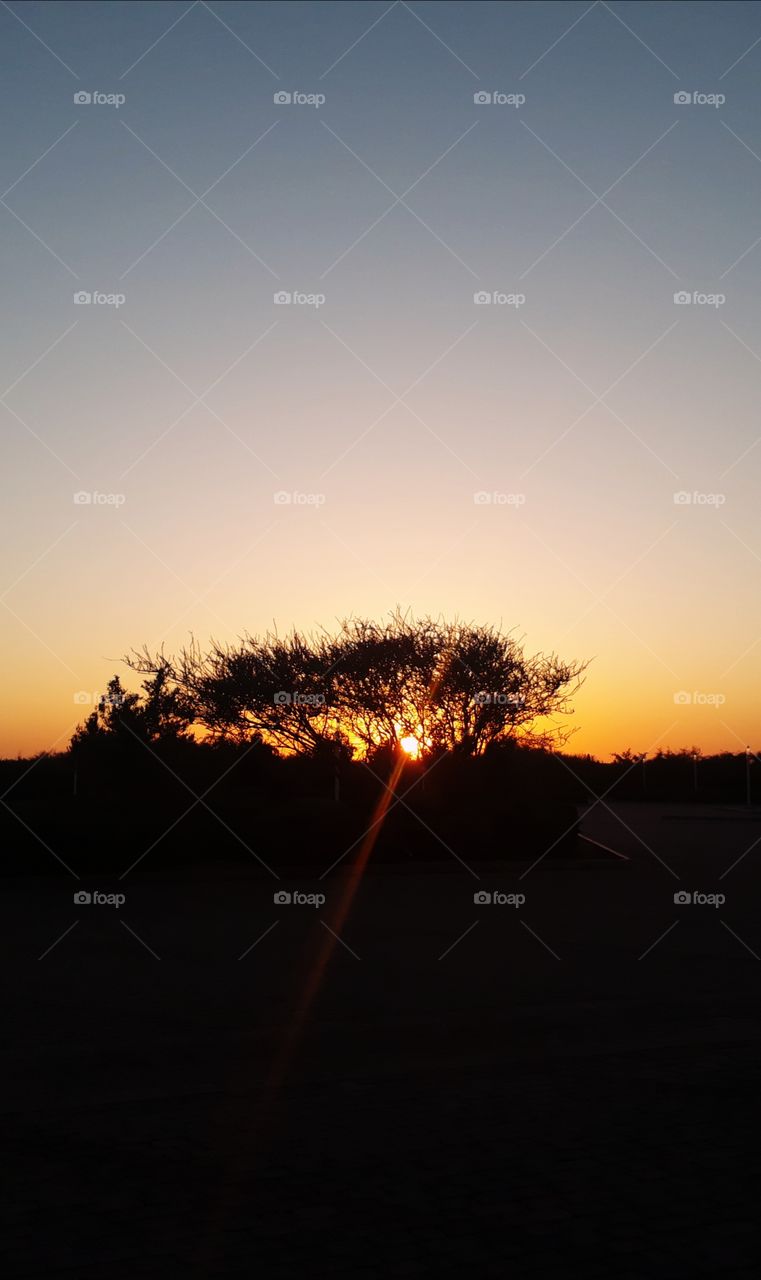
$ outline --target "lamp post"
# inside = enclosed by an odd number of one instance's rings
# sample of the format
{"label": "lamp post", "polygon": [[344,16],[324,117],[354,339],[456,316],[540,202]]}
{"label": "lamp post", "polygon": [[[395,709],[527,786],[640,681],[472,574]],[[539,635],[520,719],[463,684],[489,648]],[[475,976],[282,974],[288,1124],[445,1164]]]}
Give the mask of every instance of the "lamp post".
{"label": "lamp post", "polygon": [[696,751],[692,751],[693,773],[693,789],[696,795],[698,791],[698,774],[697,765],[699,757],[699,753]]}
{"label": "lamp post", "polygon": [[751,806],[751,767],[753,756],[750,746],[746,746],[746,805]]}

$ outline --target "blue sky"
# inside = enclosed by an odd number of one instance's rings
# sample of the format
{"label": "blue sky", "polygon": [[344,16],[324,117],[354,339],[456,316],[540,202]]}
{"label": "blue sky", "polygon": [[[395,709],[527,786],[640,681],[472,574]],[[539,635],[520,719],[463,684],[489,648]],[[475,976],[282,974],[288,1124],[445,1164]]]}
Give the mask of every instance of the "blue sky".
{"label": "blue sky", "polygon": [[[578,705],[578,749],[702,744],[734,751],[758,724],[758,434],[761,147],[761,4],[35,4],[0,8],[3,112],[1,235],[5,304],[2,313],[2,639],[8,685],[2,750],[38,750],[65,736],[82,711],[76,693],[100,690],[129,646],[231,636],[270,625],[311,627],[354,612],[380,616],[396,604],[514,626],[530,646],[595,659]],[[673,703],[682,689],[722,693],[721,705]],[[521,105],[473,102],[476,93],[525,96]],[[274,102],[276,92],[325,97],[319,105]],[[75,93],[123,96],[124,102],[74,102]],[[308,300],[276,305],[277,291]],[[79,291],[105,300],[76,304]]]}

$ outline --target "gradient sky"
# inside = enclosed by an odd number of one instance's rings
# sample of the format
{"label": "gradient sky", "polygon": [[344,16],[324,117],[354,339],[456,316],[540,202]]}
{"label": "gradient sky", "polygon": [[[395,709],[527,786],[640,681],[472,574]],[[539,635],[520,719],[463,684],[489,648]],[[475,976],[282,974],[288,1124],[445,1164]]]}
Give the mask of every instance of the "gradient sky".
{"label": "gradient sky", "polygon": [[[89,708],[75,697],[100,691],[129,647],[227,639],[272,625],[309,629],[352,613],[380,617],[396,605],[514,627],[530,649],[594,659],[577,705],[575,751],[701,745],[705,751],[759,746],[761,628],[758,409],[761,380],[761,3],[331,4],[18,3],[0,8],[2,334],[0,342],[2,754],[61,748]],[[526,294],[523,306],[474,304],[478,290]],[[74,305],[77,290],[125,295],[124,305]],[[275,305],[277,290],[325,295],[324,305]],[[725,296],[723,305],[674,305],[678,290]],[[526,95],[523,106],[473,103],[478,91]],[[277,91],[325,95],[323,106],[274,103]],[[674,93],[724,94],[724,105],[674,104]],[[73,102],[79,92],[125,95],[123,106]],[[123,495],[122,504],[74,503],[76,492]],[[678,692],[722,697],[721,705],[674,702]],[[275,493],[318,495],[320,501],[276,504]],[[524,502],[474,502],[478,493],[523,496]],[[677,505],[675,491],[721,498]]]}

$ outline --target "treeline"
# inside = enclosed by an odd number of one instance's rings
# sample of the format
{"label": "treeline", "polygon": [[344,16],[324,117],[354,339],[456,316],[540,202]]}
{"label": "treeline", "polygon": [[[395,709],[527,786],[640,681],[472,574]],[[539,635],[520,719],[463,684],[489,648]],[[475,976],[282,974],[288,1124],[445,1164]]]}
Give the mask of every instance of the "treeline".
{"label": "treeline", "polygon": [[[551,845],[559,854],[573,850],[577,821],[573,787],[553,763],[551,747],[562,742],[585,664],[527,652],[519,640],[492,627],[408,616],[397,610],[383,623],[350,618],[333,633],[245,636],[233,645],[212,644],[205,653],[195,642],[176,656],[134,650],[124,661],[144,678],[140,692],[129,692],[115,675],[100,702],[74,735],[66,757],[44,760],[14,782],[11,806],[2,813],[0,829],[39,861],[62,848],[73,861],[113,866],[150,854],[151,862],[260,856],[267,865],[297,861],[327,863],[357,856],[369,832],[375,832],[375,859],[460,857],[464,861],[535,856]],[[381,805],[387,810],[381,825],[374,819]]]}
{"label": "treeline", "polygon": [[[575,852],[579,788],[550,752],[504,743],[477,757],[456,753],[443,754],[434,763],[411,759],[398,749],[376,752],[371,763],[325,754],[283,756],[259,739],[247,744],[177,737],[148,743],[129,732],[106,731],[69,752],[37,761],[0,761],[0,779],[10,807],[0,810],[0,837],[8,870],[55,868],[55,854],[77,871],[90,867],[122,871],[145,855],[145,866],[153,869],[192,861],[248,863],[254,871],[260,858],[267,866],[308,865],[322,872],[337,859],[356,860],[368,834],[374,834],[373,861],[462,860],[468,864],[533,857],[553,846],[553,857]],[[376,824],[376,816],[388,804],[383,821]]]}
{"label": "treeline", "polygon": [[757,752],[723,752],[704,756],[698,747],[659,751],[650,756],[627,750],[615,754],[612,762],[602,762],[589,755],[581,756],[566,755],[563,759],[576,778],[589,789],[587,795],[604,796],[607,792],[609,799],[663,801],[738,805],[748,803],[761,804],[761,758]]}
{"label": "treeline", "polygon": [[694,749],[645,757],[624,750],[610,763],[562,752],[573,695],[583,679],[584,664],[525,652],[520,641],[493,628],[429,619],[413,620],[396,611],[385,624],[350,619],[334,634],[245,637],[232,646],[190,647],[175,657],[133,651],[126,663],[144,677],[140,691],[130,693],[115,674],[98,705],[74,734],[68,752],[31,761],[0,761],[0,846],[7,871],[54,869],[56,858],[80,872],[90,867],[120,871],[141,861],[151,868],[194,860],[326,866],[356,858],[371,833],[376,861],[458,857],[466,862],[532,858],[551,849],[553,858],[575,853],[579,806],[596,799],[692,801],[734,804],[761,800],[761,771],[745,753],[703,757]]}
{"label": "treeline", "polygon": [[[138,860],[146,870],[191,862],[248,864],[252,870],[298,864],[322,871],[345,854],[344,865],[357,857],[368,832],[377,832],[373,861],[450,860],[456,856],[469,864],[536,857],[551,847],[551,858],[574,856],[581,806],[601,796],[607,804],[617,800],[694,801],[740,805],[746,800],[745,754],[694,758],[692,752],[665,753],[644,762],[625,754],[611,763],[508,742],[495,745],[478,757],[449,752],[433,762],[406,758],[400,751],[377,752],[371,763],[325,753],[284,756],[258,739],[245,744],[222,740],[198,742],[181,735],[148,742],[128,731],[111,729],[76,750],[31,761],[0,761],[2,865],[7,872],[55,870],[57,857],[81,874],[89,868],[122,872]],[[753,802],[761,803],[761,771],[756,764],[750,769]],[[380,827],[373,826],[382,800],[389,799],[389,811]]]}

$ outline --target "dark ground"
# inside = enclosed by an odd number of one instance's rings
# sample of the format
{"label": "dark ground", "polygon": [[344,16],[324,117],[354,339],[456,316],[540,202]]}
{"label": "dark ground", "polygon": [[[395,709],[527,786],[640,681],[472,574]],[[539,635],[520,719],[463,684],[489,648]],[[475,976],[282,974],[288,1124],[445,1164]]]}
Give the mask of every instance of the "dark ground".
{"label": "dark ground", "polygon": [[[337,870],[320,883],[312,870],[280,884],[253,869],[157,871],[147,857],[125,880],[82,878],[82,889],[125,893],[124,906],[73,905],[77,882],[54,864],[51,875],[3,882],[2,948],[8,1082],[2,1096],[4,1165],[16,1206],[14,1226],[2,1236],[5,1275],[103,1280],[144,1277],[347,1276],[642,1277],[751,1276],[759,1191],[758,1143],[761,817],[759,811],[629,804],[585,814],[582,831],[630,857],[626,862],[582,841],[579,858],[475,868],[477,878],[453,859],[425,865],[370,866],[278,1088],[266,1083],[314,953],[324,943],[345,876]],[[325,907],[273,904],[278,887],[326,893]],[[527,895],[524,906],[475,905],[473,892],[493,888]],[[674,904],[677,890],[725,893],[723,906]]]}

